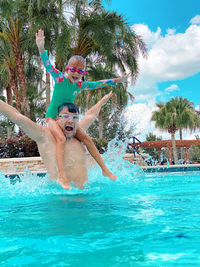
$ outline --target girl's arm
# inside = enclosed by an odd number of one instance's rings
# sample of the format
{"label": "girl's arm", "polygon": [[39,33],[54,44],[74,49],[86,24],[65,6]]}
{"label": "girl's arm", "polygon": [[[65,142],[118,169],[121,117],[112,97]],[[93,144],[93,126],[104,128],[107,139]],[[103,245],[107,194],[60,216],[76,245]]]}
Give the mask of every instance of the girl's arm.
{"label": "girl's arm", "polygon": [[41,28],[36,34],[36,44],[38,48],[41,58],[48,73],[49,72],[51,74],[54,79],[55,83],[58,83],[63,81],[64,77],[63,73],[56,69],[51,63],[47,54],[47,50],[46,52],[44,48],[45,39],[44,32]]}
{"label": "girl's arm", "polygon": [[92,82],[94,81],[89,82],[91,81],[87,81],[81,82],[83,81],[78,82],[78,86],[80,90],[95,89],[102,88],[108,86],[116,86],[117,81],[115,80],[117,79],[107,79],[105,80],[96,81]]}
{"label": "girl's arm", "polygon": [[62,72],[56,69],[51,63],[47,54],[47,51],[44,51],[44,52],[40,54],[42,62],[43,62],[45,67],[46,71],[50,73],[53,78],[56,84],[57,83],[62,82],[64,80],[64,76]]}
{"label": "girl's arm", "polygon": [[80,82],[82,81],[78,82],[79,91],[80,90],[95,89],[102,88],[108,86],[116,86],[117,82],[118,83],[126,82],[129,76],[129,74],[127,75],[128,74],[123,74],[122,76],[117,78],[111,79],[102,80],[93,82],[86,81],[84,82]]}

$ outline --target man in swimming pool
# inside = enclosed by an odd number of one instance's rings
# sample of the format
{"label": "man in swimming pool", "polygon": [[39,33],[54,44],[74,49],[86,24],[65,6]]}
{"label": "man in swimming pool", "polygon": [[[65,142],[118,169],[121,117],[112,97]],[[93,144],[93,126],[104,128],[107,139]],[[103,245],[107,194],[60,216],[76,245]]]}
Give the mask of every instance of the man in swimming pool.
{"label": "man in swimming pool", "polygon": [[[64,157],[65,169],[69,182],[73,182],[76,187],[82,189],[88,178],[86,162],[86,155],[85,150],[81,143],[74,137],[77,127],[79,126],[85,130],[87,130],[91,124],[96,118],[99,113],[101,108],[108,100],[112,96],[112,92],[111,92],[105,96],[94,106],[88,111],[80,122],[78,120],[78,111],[77,107],[64,105],[60,107],[59,114],[57,121],[62,129],[65,135],[67,140],[65,148],[65,159]],[[36,142],[39,150],[40,155],[42,159],[49,174],[49,179],[57,179],[58,175],[58,171],[56,157],[56,141],[48,128],[37,124],[32,121],[28,118],[20,113],[13,107],[0,100],[0,112],[9,119],[16,124],[32,139]],[[61,184],[62,187],[65,188],[65,184]]]}

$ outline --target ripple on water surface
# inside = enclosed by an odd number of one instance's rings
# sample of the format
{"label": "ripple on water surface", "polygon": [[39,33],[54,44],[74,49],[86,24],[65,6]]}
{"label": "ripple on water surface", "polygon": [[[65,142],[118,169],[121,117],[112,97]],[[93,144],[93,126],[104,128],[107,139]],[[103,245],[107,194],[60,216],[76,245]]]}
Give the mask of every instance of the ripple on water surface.
{"label": "ripple on water surface", "polygon": [[106,177],[102,177],[99,169],[95,168],[89,172],[90,181],[83,191],[74,188],[69,191],[62,189],[55,181],[51,181],[46,177],[39,177],[34,174],[27,173],[20,177],[21,182],[10,183],[10,180],[0,174],[0,201],[1,205],[0,216],[0,260],[1,266],[54,266],[164,266],[196,266],[200,265],[199,251],[200,243],[199,219],[200,209],[199,201],[200,197],[200,173],[153,174],[145,175],[140,168],[121,161],[115,163],[118,180],[113,182]]}

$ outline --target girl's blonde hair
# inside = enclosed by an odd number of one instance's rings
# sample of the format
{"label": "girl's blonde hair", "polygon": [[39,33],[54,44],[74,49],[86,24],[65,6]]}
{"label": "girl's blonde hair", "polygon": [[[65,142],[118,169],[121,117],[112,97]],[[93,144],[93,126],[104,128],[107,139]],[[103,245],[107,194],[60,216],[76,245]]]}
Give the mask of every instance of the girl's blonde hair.
{"label": "girl's blonde hair", "polygon": [[78,55],[75,55],[73,56],[69,59],[68,64],[69,66],[73,61],[77,61],[82,63],[85,69],[86,65],[86,61],[83,57]]}

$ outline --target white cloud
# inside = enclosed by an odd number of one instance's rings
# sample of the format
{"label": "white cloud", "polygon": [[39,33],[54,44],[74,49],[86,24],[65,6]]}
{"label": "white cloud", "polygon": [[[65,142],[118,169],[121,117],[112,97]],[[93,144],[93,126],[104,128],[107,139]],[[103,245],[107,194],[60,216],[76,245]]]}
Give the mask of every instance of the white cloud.
{"label": "white cloud", "polygon": [[200,26],[196,25],[191,25],[186,29],[185,33],[168,32],[165,36],[161,36],[158,30],[154,33],[149,30],[147,26],[143,25],[140,24],[138,28],[136,24],[134,27],[137,34],[137,29],[139,29],[141,33],[143,28],[144,38],[152,40],[152,35],[154,41],[152,47],[149,51],[149,55],[147,59],[145,59],[140,55],[139,62],[139,68],[140,74],[138,79],[134,88],[128,89],[135,95],[136,99],[145,99],[148,103],[148,101],[155,102],[157,96],[161,94],[158,89],[158,83],[162,82],[169,81],[181,80],[191,76],[200,72],[200,51],[199,47],[200,41]]}
{"label": "white cloud", "polygon": [[166,94],[167,93],[170,93],[174,91],[179,91],[180,90],[178,86],[176,84],[172,84],[172,85],[165,89]]}
{"label": "white cloud", "polygon": [[[142,132],[139,138],[144,141],[146,133],[152,132],[158,136],[162,136],[163,139],[171,139],[170,135],[166,132],[162,132],[154,127],[154,123],[150,121],[152,113],[155,108],[156,97],[159,96],[163,99],[171,92],[179,90],[178,86],[174,83],[163,92],[159,91],[158,84],[161,82],[181,80],[194,75],[200,72],[200,51],[199,47],[200,43],[200,25],[198,25],[200,17],[199,15],[190,20],[192,24],[189,26],[184,33],[177,33],[175,29],[168,29],[165,35],[161,35],[161,30],[159,26],[155,32],[152,32],[147,25],[141,24],[131,26],[139,36],[140,35],[147,44],[149,51],[149,55],[147,59],[144,59],[141,55],[139,58],[139,69],[140,75],[134,87],[130,87],[129,90],[134,95],[137,102],[127,108],[125,115],[129,122],[135,122],[138,132]],[[192,134],[187,134],[187,138],[195,136]],[[175,137],[178,138],[178,132]]]}
{"label": "white cloud", "polygon": [[170,35],[174,35],[176,33],[176,29],[169,29],[171,28],[167,29],[167,34]]}
{"label": "white cloud", "polygon": [[163,139],[171,139],[170,134],[169,134],[165,131],[160,131],[159,129],[155,129],[155,123],[151,120],[152,114],[157,108],[154,106],[149,105],[144,103],[138,103],[130,106],[126,109],[124,113],[124,117],[126,118],[130,125],[132,124],[136,126],[137,132],[140,135],[136,136],[142,141],[144,141],[148,133],[152,132],[157,136],[162,136]]}
{"label": "white cloud", "polygon": [[148,48],[151,48],[156,41],[160,38],[161,34],[161,30],[160,27],[158,27],[156,32],[151,32],[147,25],[143,24],[136,24],[132,26],[131,25],[131,29],[137,33],[138,35],[142,37]]}
{"label": "white cloud", "polygon": [[195,108],[195,110],[200,111],[200,105],[197,105]]}
{"label": "white cloud", "polygon": [[193,132],[192,133],[189,129],[188,131],[184,131],[183,139],[188,140],[195,140],[197,135],[199,135],[199,131],[197,130]]}
{"label": "white cloud", "polygon": [[200,24],[200,15],[197,15],[191,19],[190,22],[192,24]]}

